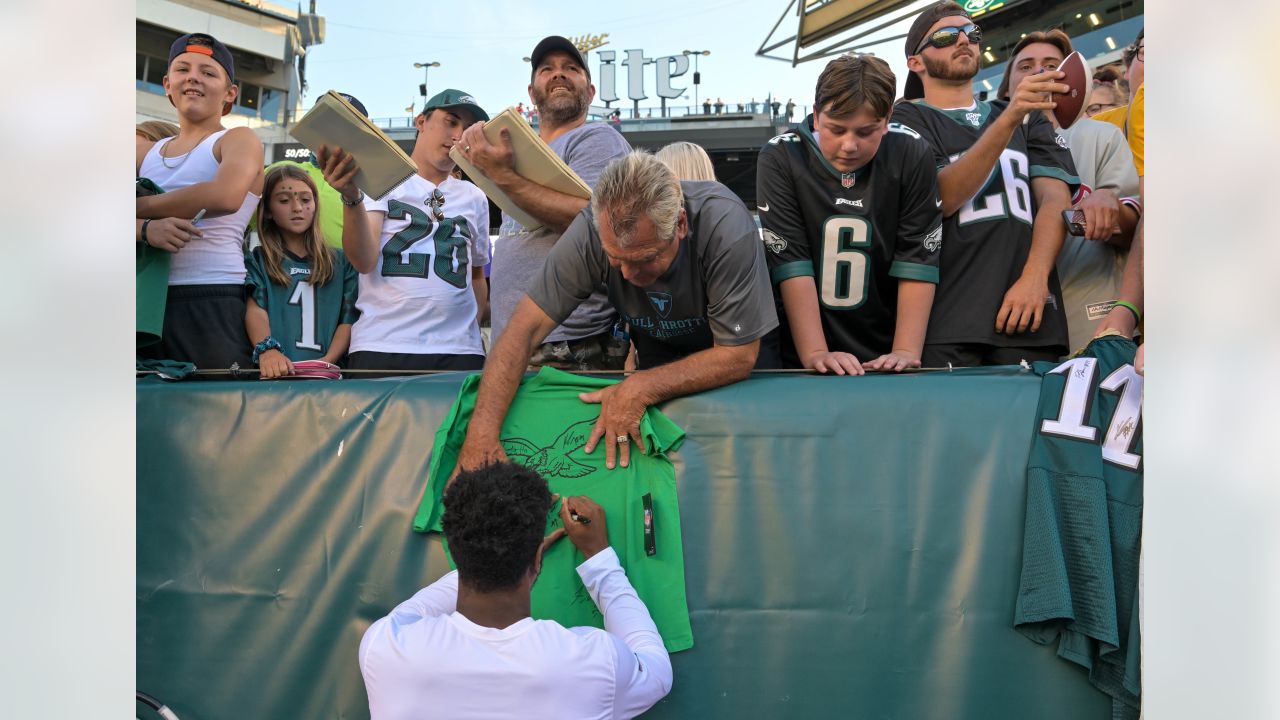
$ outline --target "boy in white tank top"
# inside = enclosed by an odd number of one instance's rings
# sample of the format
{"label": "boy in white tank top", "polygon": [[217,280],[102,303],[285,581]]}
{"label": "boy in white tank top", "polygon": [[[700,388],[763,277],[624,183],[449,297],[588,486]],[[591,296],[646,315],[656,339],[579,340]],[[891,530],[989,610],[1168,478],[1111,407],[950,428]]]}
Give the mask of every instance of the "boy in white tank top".
{"label": "boy in white tank top", "polygon": [[250,128],[224,129],[221,122],[237,96],[232,55],[225,45],[211,36],[198,33],[181,36],[171,46],[164,88],[179,117],[179,135],[154,143],[138,143],[137,174],[150,179],[166,191],[162,194],[136,199],[136,241],[173,253],[161,343],[140,351],[141,355],[191,362],[203,370],[250,366],[252,348],[243,329],[245,268],[241,248],[245,229],[261,192],[263,180],[263,145]]}
{"label": "boy in white tank top", "polygon": [[349,369],[397,371],[412,370],[481,370],[485,361],[478,320],[487,310],[487,284],[482,271],[489,258],[489,203],[483,192],[472,183],[450,176],[456,165],[447,153],[470,124],[490,118],[469,94],[451,88],[432,97],[414,121],[418,133],[412,155],[419,171],[378,201],[367,197],[352,182],[358,169],[352,156],[340,148],[321,147],[318,156],[326,181],[341,194],[344,207],[342,243],[347,258],[360,274],[357,307],[361,315],[353,326],[348,362]]}

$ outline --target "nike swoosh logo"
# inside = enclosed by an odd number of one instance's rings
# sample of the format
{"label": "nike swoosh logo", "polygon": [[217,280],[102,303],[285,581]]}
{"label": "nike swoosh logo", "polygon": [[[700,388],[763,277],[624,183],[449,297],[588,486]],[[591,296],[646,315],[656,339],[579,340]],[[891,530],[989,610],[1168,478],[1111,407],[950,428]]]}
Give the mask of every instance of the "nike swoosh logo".
{"label": "nike swoosh logo", "polygon": [[941,201],[940,199],[936,199],[935,201],[935,205],[936,207],[940,207],[941,205]]}
{"label": "nike swoosh logo", "polygon": [[767,202],[765,205],[761,206],[757,206],[759,211],[763,212],[767,212],[769,210],[769,206]]}

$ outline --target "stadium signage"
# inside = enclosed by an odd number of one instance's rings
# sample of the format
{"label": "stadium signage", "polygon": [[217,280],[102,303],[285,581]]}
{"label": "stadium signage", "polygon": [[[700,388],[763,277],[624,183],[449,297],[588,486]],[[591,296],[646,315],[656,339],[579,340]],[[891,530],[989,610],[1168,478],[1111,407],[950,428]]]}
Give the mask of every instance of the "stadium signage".
{"label": "stadium signage", "polygon": [[283,143],[274,145],[272,161],[290,160],[298,162],[307,162],[311,156],[311,151],[304,145],[296,143]]}
{"label": "stadium signage", "polygon": [[[687,73],[690,66],[688,57],[682,54],[647,59],[642,49],[627,49],[620,65],[626,69],[627,97],[636,102],[649,98],[646,93],[644,67],[649,64],[655,64],[656,92],[660,98],[672,99],[680,97],[687,88],[674,88],[671,80]],[[599,100],[609,103],[619,100],[616,90],[617,53],[611,50],[597,52],[601,64],[597,75]]]}
{"label": "stadium signage", "polygon": [[977,13],[985,11],[989,9],[995,9],[1005,4],[1004,0],[966,0],[961,4],[966,13]]}

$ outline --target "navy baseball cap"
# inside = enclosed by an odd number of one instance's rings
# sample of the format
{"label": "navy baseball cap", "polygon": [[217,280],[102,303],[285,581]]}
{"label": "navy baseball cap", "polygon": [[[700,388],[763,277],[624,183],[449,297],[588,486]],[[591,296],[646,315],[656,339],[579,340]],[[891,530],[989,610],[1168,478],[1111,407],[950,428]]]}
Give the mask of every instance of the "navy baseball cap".
{"label": "navy baseball cap", "polygon": [[548,36],[537,44],[530,57],[532,67],[531,76],[535,74],[545,56],[553,52],[564,52],[576,61],[584,70],[590,81],[591,75],[590,70],[583,54],[571,41],[561,36]]}
{"label": "navy baseball cap", "polygon": [[424,113],[430,110],[439,108],[446,109],[463,109],[471,113],[476,119],[487,122],[490,118],[474,98],[469,94],[457,89],[446,89],[429,99],[423,109]]}
{"label": "navy baseball cap", "polygon": [[365,106],[356,98],[350,94],[339,92],[338,95],[355,108],[359,112],[366,117],[368,117],[368,112]]}
{"label": "navy baseball cap", "polygon": [[227,46],[210,35],[199,33],[192,33],[179,37],[171,46],[167,63],[172,64],[175,58],[183,53],[192,52],[209,56],[224,68],[228,75],[229,80],[234,83],[235,74],[234,69],[234,62],[230,51]]}

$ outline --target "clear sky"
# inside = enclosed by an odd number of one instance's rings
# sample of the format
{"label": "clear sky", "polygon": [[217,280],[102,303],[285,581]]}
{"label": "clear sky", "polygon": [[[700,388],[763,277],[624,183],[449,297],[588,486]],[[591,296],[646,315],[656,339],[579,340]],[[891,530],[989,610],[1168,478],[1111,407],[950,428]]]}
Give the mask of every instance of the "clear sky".
{"label": "clear sky", "polygon": [[[602,50],[614,50],[621,61],[628,49],[643,49],[647,58],[681,54],[682,50],[710,50],[712,54],[698,59],[702,78],[698,99],[720,97],[727,103],[762,101],[768,93],[809,106],[816,81],[826,60],[810,61],[791,68],[791,63],[758,57],[754,54],[788,6],[787,0],[653,0],[646,2],[520,2],[513,0],[475,0],[453,3],[443,12],[429,3],[400,0],[317,0],[317,12],[327,21],[326,42],[310,50],[306,69],[309,88],[303,103],[308,108],[319,94],[331,89],[352,93],[366,105],[372,117],[404,116],[411,100],[419,110],[418,86],[424,75],[412,63],[438,61],[442,66],[430,69],[429,90],[433,94],[450,86],[471,93],[490,114],[520,102],[528,103],[529,66],[522,61],[543,36],[555,34],[571,37],[609,33]],[[906,71],[901,38],[867,49],[886,59],[898,77],[899,94]],[[653,65],[645,67],[645,91],[649,97],[640,107],[659,106]],[[693,105],[692,64],[688,73],[672,81],[675,88],[688,87],[686,96],[668,105]],[[792,10],[778,28],[777,38],[794,34],[799,20]],[[626,69],[618,67],[616,91],[628,109]],[[876,38],[905,34],[909,21],[877,33]],[[587,57],[599,90],[599,61],[594,50]],[[793,43],[773,52],[789,57]],[[925,7],[929,0],[921,0],[913,6]]]}

